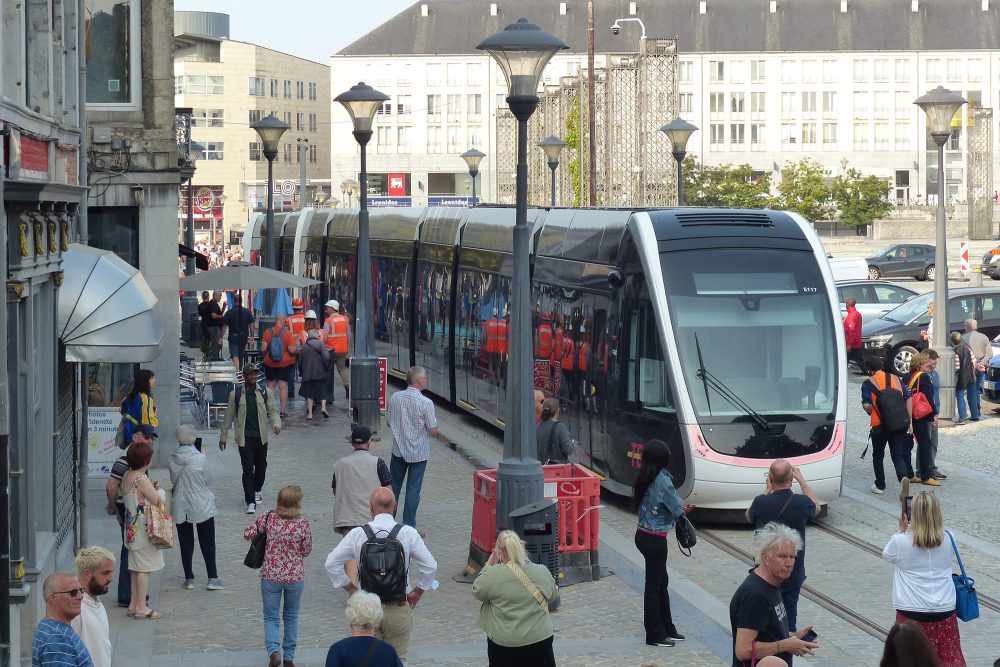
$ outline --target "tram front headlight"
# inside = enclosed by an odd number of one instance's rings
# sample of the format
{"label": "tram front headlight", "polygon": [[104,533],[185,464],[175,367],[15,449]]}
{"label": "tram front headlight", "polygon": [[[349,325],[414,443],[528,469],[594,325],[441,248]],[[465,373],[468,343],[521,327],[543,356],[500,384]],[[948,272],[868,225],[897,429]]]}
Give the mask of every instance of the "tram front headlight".
{"label": "tram front headlight", "polygon": [[891,340],[893,335],[886,334],[873,336],[864,340],[864,344],[867,349],[883,349]]}

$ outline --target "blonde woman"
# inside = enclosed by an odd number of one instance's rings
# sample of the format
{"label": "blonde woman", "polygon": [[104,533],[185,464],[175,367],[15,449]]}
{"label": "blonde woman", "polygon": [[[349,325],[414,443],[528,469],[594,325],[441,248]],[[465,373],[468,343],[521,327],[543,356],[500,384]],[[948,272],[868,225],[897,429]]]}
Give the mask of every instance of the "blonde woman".
{"label": "blonde woman", "polygon": [[896,565],[893,586],[893,599],[897,623],[911,622],[917,625],[930,642],[938,657],[941,667],[965,667],[956,615],[956,594],[951,575],[955,555],[951,540],[944,527],[939,501],[931,491],[922,491],[913,498],[911,511],[912,524],[903,511],[899,519],[899,532],[892,536],[883,551],[883,558]]}
{"label": "blonde woman", "polygon": [[546,567],[533,563],[527,559],[523,543],[517,534],[506,529],[498,535],[494,550],[473,585],[473,595],[483,603],[477,625],[488,635],[488,649],[489,667],[555,667],[553,648],[553,626],[548,610],[548,602],[557,595],[556,583]]}
{"label": "blonde woman", "polygon": [[[243,537],[249,541],[263,530],[267,535],[264,563],[260,571],[263,609],[265,647],[269,657],[268,667],[294,667],[299,612],[304,586],[304,560],[312,551],[312,536],[309,521],[301,515],[302,491],[298,485],[288,485],[279,491],[275,510],[267,512],[254,523],[246,527]],[[284,637],[280,642],[280,622],[284,620]]]}

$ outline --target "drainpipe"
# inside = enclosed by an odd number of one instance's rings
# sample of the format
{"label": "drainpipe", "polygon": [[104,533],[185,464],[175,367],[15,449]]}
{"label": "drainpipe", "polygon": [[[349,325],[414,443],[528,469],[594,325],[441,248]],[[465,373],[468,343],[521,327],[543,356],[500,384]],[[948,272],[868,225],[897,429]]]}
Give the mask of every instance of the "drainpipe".
{"label": "drainpipe", "polygon": [[[10,588],[11,580],[10,539],[10,513],[9,490],[10,485],[9,444],[9,403],[8,347],[6,339],[0,347],[0,667],[11,667]],[[8,319],[6,305],[0,308],[0,331],[6,336]],[[0,226],[0,242],[4,248],[7,241],[6,224]],[[0,195],[3,195],[3,185],[0,181]]]}
{"label": "drainpipe", "polygon": [[[80,363],[77,367],[79,385],[80,427],[78,431],[79,438],[75,445],[78,451],[78,487],[77,491],[78,507],[78,547],[88,545],[86,516],[89,437],[88,426],[88,364]],[[86,118],[86,69],[85,0],[77,0],[77,45],[78,67],[78,121],[81,134],[81,144],[78,154],[78,183],[83,186],[89,186],[88,164],[89,140]],[[88,242],[88,189],[78,210],[78,241],[85,246]]]}

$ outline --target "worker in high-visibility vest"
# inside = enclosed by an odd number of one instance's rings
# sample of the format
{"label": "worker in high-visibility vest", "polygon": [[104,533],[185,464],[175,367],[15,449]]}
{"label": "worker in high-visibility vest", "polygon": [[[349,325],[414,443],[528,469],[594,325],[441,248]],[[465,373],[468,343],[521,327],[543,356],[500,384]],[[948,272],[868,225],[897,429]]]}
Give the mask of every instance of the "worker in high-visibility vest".
{"label": "worker in high-visibility vest", "polygon": [[562,340],[562,350],[560,356],[560,364],[562,375],[562,387],[563,395],[575,401],[579,384],[576,366],[575,344],[571,336],[564,333]]}
{"label": "worker in high-visibility vest", "polygon": [[505,346],[506,332],[506,324],[499,317],[499,312],[494,310],[493,316],[483,324],[483,333],[490,372],[492,373],[494,383],[499,386],[503,373],[502,357]]}
{"label": "worker in high-visibility vest", "polygon": [[553,328],[551,322],[551,314],[547,312],[541,312],[541,321],[538,327],[535,343],[535,357],[538,359],[549,359],[552,353],[553,339]]}
{"label": "worker in high-visibility vest", "polygon": [[303,346],[304,346],[310,337],[317,338],[326,345],[327,339],[327,334],[325,328],[319,326],[318,319],[315,311],[310,309],[305,314],[304,319],[307,326],[299,336]]}
{"label": "worker in high-visibility vest", "polygon": [[[326,317],[323,328],[326,336],[325,342],[333,357],[335,366],[344,386],[346,397],[350,399],[350,375],[348,363],[350,332],[350,318],[345,314],[340,313],[340,305],[337,300],[331,299],[324,305],[324,313]],[[328,377],[329,401],[334,401],[334,374],[330,373]]]}
{"label": "worker in high-visibility vest", "polygon": [[300,338],[305,328],[305,317],[303,313],[304,305],[302,298],[294,298],[292,304],[293,310],[293,314],[287,317],[286,321],[291,331],[296,337]]}

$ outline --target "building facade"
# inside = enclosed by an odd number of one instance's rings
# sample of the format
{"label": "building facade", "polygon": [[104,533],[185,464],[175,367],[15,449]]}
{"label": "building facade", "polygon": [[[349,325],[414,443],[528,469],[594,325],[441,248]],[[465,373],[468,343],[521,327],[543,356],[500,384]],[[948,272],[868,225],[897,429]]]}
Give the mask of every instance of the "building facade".
{"label": "building facade", "polygon": [[[1000,103],[1000,53],[991,29],[1000,21],[1000,4],[994,2],[873,0],[854,2],[830,0],[712,0],[694,3],[675,0],[595,0],[596,68],[603,68],[616,53],[638,53],[641,36],[677,36],[680,115],[701,128],[692,136],[687,152],[708,165],[749,163],[757,172],[772,172],[776,182],[785,163],[808,157],[820,163],[831,177],[849,168],[889,178],[894,200],[913,203],[937,201],[936,149],[928,137],[923,112],[911,103],[939,84],[963,94],[970,103],[953,122],[953,137],[946,147],[946,190],[949,201],[967,198],[969,135],[975,121],[971,110]],[[586,64],[587,1],[550,2],[545,7],[526,0],[458,3],[430,0],[411,6],[331,58],[332,89],[338,91],[361,79],[392,97],[378,117],[370,151],[370,194],[376,198],[384,192],[381,173],[406,184],[412,205],[423,205],[454,180],[452,194],[461,195],[468,176],[458,155],[473,145],[488,154],[481,167],[483,199],[494,202],[511,174],[499,172],[490,148],[496,146],[496,113],[505,106],[506,84],[491,59],[474,48],[480,40],[524,16],[565,40],[570,49],[552,60],[543,77],[548,88]],[[357,173],[357,152],[348,128],[336,131],[347,115],[335,108],[331,170],[334,181]],[[993,132],[990,158],[995,166],[1000,150],[1000,136]],[[623,21],[615,34],[610,26],[621,19],[638,19],[643,23]],[[533,150],[529,159],[543,162],[541,150]]]}
{"label": "building facade", "polygon": [[[252,212],[265,209],[267,166],[258,135],[249,125],[271,113],[291,127],[283,136],[274,165],[276,211],[299,208],[299,186],[303,153],[307,178],[305,204],[310,204],[321,189],[330,195],[330,75],[328,66],[255,45],[229,39],[229,16],[205,12],[176,12],[174,65],[176,106],[194,109],[192,138],[205,147],[193,177],[193,201],[196,243],[208,243],[214,230],[217,243],[230,243],[230,230],[242,232]],[[186,209],[182,208],[181,216],[186,221]]]}

